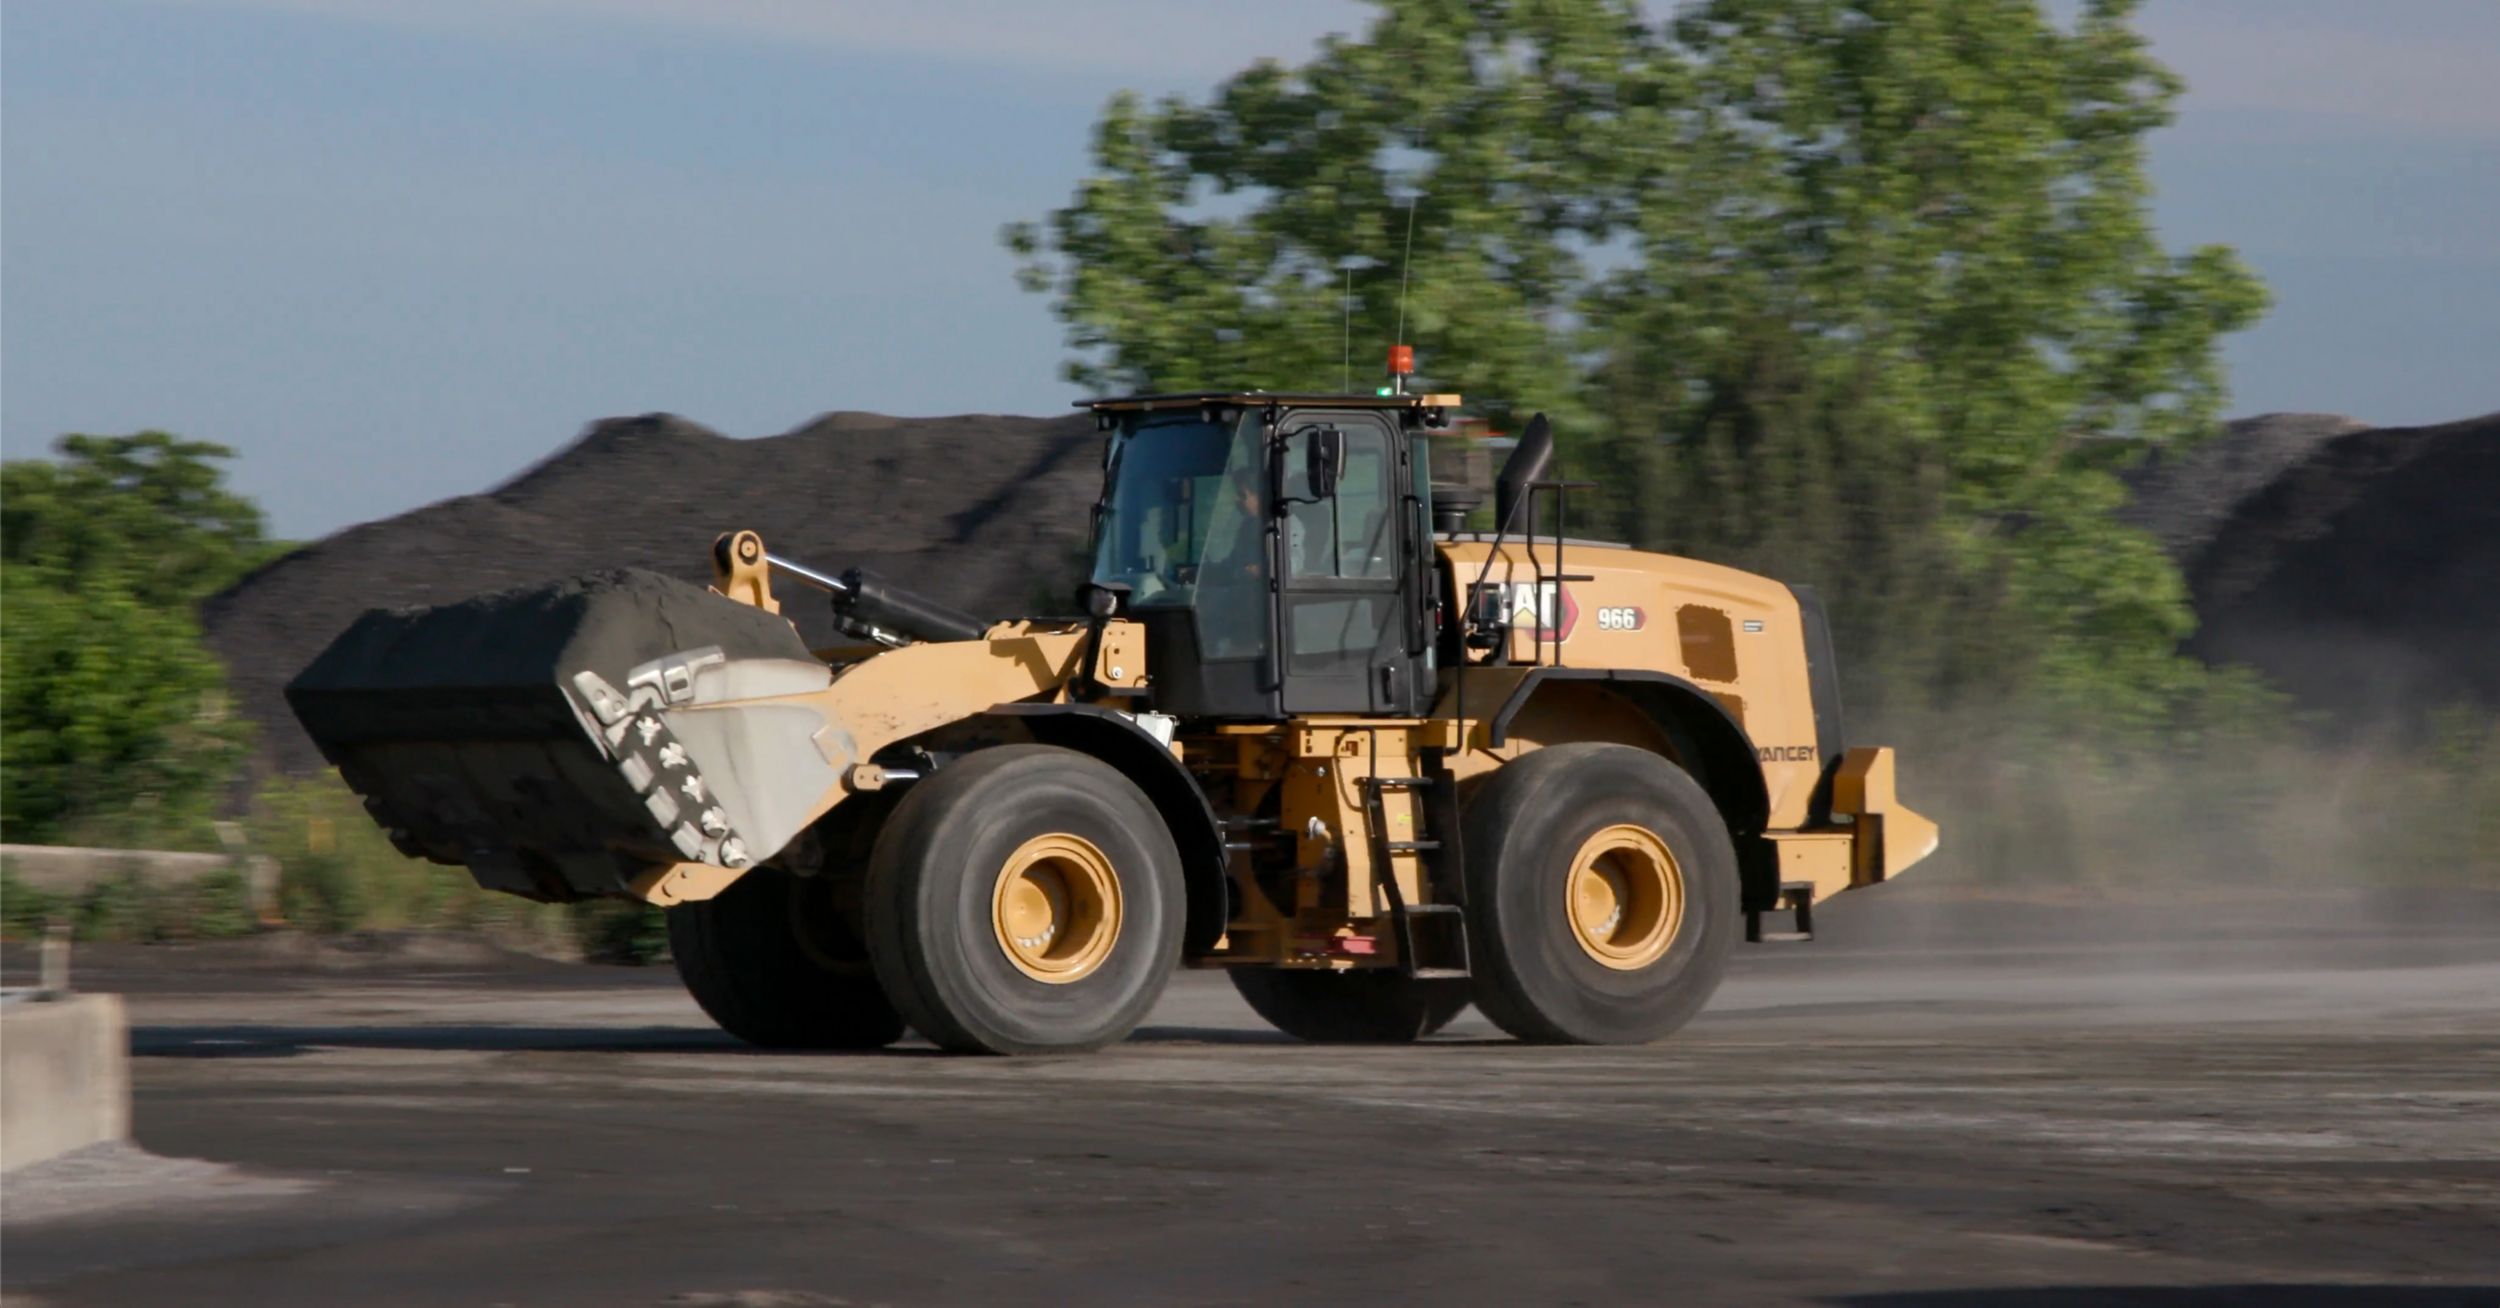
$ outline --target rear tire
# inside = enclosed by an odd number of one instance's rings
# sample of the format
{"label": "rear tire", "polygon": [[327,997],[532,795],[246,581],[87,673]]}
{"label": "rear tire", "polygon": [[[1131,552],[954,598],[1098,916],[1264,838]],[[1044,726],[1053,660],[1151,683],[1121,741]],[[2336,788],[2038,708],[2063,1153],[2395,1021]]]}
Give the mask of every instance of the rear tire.
{"label": "rear tire", "polygon": [[1523,1040],[1544,1043],[1640,1043],[1664,1037],[1699,1012],[1719,985],[1737,928],[1741,885],[1732,839],[1708,794],[1684,770],[1648,751],[1618,744],[1582,743],[1541,748],[1499,769],[1472,800],[1464,817],[1467,922],[1477,1005],[1497,1026]]}
{"label": "rear tire", "polygon": [[697,1002],[719,1026],[745,1042],[767,1048],[867,1049],[888,1045],[903,1034],[905,1020],[885,996],[862,946],[833,906],[831,880],[822,876],[804,878],[767,866],[747,872],[715,898],[671,907],[666,914],[671,953],[680,976]]}
{"label": "rear tire", "polygon": [[877,837],[864,897],[869,953],[887,992],[915,1030],[949,1051],[1007,1054],[1082,1051],[1117,1042],[1132,1031],[1157,1001],[1179,957],[1186,896],[1179,854],[1160,814],[1129,779],[1092,756],[1047,745],[1010,745],[983,749],[911,786]]}
{"label": "rear tire", "polygon": [[1225,970],[1239,994],[1259,1016],[1287,1035],[1313,1043],[1408,1043],[1437,1032],[1464,1011],[1470,1001],[1469,984],[1465,979],[1414,979],[1388,968],[1344,971],[1235,966]]}

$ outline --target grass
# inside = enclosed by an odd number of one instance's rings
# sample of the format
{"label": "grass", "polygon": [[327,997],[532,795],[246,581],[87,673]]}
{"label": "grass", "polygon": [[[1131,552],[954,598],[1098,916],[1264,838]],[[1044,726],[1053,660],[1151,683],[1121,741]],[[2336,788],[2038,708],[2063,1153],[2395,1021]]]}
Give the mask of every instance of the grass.
{"label": "grass", "polygon": [[246,825],[248,846],[278,863],[280,913],[288,923],[319,933],[410,930],[467,930],[527,952],[600,961],[651,962],[666,958],[664,919],[659,908],[607,899],[568,905],[541,904],[478,888],[465,870],[404,857],[367,815],[357,797],[331,774],[316,778],[277,781],[263,788]]}
{"label": "grass", "polygon": [[2349,740],[2335,745],[2265,734],[2217,733],[2163,750],[2113,750],[2068,742],[1904,744],[1901,752],[1903,800],[1940,821],[1945,843],[1928,875],[1971,883],[2120,890],[2451,888],[2500,890],[2500,718],[2462,711],[2441,718],[2427,740]]}
{"label": "grass", "polygon": [[567,905],[540,904],[478,889],[465,870],[409,859],[398,852],[336,776],[274,782],[260,790],[242,827],[238,855],[266,857],[277,865],[277,923],[261,923],[239,866],[178,886],[146,877],[135,864],[74,897],[41,891],[0,865],[0,925],[11,938],[38,938],[52,919],[65,917],[79,940],[154,942],[230,938],[275,925],[323,935],[401,931],[460,931],[540,956],[642,964],[666,959],[666,932],[661,910],[645,905],[606,900]]}
{"label": "grass", "polygon": [[[2166,750],[2129,752],[2074,741],[1994,739],[1911,729],[1900,738],[1903,801],[1940,821],[1945,845],[1915,876],[1964,886],[2109,895],[2412,887],[2500,889],[2500,719],[2462,710],[2443,719],[2428,740],[2328,747],[2268,734],[2217,732]],[[616,900],[548,906],[478,889],[464,871],[402,857],[334,775],[264,786],[242,826],[241,850],[276,862],[282,925],[320,934],[421,930],[465,931],[540,956],[646,963],[667,957],[662,911]],[[219,939],[262,929],[239,872],[223,872],[183,886],[164,886],[130,868],[77,896],[45,894],[0,865],[0,923],[11,937],[35,937],[55,915],[69,919],[79,939],[145,941]]]}
{"label": "grass", "polygon": [[9,938],[38,939],[54,919],[67,920],[76,939],[148,942],[219,939],[248,935],[259,928],[244,878],[239,870],[221,870],[187,883],[170,884],[147,877],[135,863],[76,895],[47,892],[25,884],[12,868],[0,863],[0,922]]}

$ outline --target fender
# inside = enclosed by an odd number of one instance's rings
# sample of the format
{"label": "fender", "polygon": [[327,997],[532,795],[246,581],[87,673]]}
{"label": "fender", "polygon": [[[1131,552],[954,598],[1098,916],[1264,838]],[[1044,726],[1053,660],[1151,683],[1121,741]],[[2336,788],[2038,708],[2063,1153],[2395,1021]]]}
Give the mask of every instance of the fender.
{"label": "fender", "polygon": [[1563,667],[1535,667],[1522,678],[1488,723],[1488,741],[1497,748],[1506,742],[1508,728],[1541,685],[1549,681],[1600,681],[1632,703],[1668,736],[1681,763],[1709,793],[1727,824],[1738,854],[1747,910],[1772,907],[1779,891],[1775,849],[1761,837],[1769,819],[1769,798],[1754,745],[1745,729],[1717,698],[1686,679],[1654,670]]}
{"label": "fender", "polygon": [[1037,741],[1083,752],[1110,764],[1136,783],[1162,816],[1181,855],[1187,896],[1183,949],[1185,958],[1211,952],[1230,920],[1230,887],[1223,831],[1201,787],[1164,744],[1124,713],[1095,705],[1013,702],[994,705],[988,715],[1016,718]]}

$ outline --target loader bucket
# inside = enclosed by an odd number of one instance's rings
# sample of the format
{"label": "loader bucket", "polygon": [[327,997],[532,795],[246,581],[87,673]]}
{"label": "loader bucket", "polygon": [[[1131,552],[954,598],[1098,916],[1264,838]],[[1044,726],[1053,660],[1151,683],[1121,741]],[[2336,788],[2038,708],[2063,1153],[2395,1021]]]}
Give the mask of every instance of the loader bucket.
{"label": "loader bucket", "polygon": [[422,609],[367,611],[287,686],[287,701],[311,737],[405,853],[470,868],[480,885],[548,901],[627,892],[637,875],[682,862],[738,869],[774,855],[815,816],[838,779],[839,729],[809,697],[832,678],[783,617],[655,573],[628,568]]}

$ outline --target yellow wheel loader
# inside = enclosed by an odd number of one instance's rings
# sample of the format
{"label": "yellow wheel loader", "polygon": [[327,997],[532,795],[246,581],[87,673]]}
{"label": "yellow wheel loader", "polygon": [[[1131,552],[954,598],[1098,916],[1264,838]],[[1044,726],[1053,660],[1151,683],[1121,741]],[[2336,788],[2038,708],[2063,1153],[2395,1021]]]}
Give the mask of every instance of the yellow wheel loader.
{"label": "yellow wheel loader", "polygon": [[[1016,1053],[1094,1049],[1129,1034],[1179,965],[1224,968],[1251,1007],[1282,1031],[1312,1041],[1408,1041],[1434,1032],[1471,1003],[1523,1041],[1609,1043],[1662,1038],[1709,1000],[1734,941],[1784,910],[1807,932],[1816,900],[1893,876],[1935,848],[1936,827],[1896,801],[1892,751],[1847,745],[1824,610],[1810,591],[1723,567],[1568,537],[1572,483],[1550,476],[1551,428],[1534,419],[1499,474],[1489,530],[1467,530],[1483,495],[1432,482],[1428,448],[1452,440],[1459,397],[1404,393],[1403,380],[1381,395],[1197,392],[1092,401],[1106,447],[1083,617],[981,621],[858,570],[834,576],[776,556],[749,530],[716,541],[709,590],[641,571],[612,572],[437,608],[365,614],[288,687],[290,704],[323,751],[406,853],[468,868],[482,886],[544,901],[618,895],[666,907],[675,962],[694,997],[728,1032],[766,1047],[878,1047],[911,1028],[947,1050]],[[801,589],[826,592],[846,645],[810,649],[781,609]]]}

